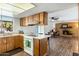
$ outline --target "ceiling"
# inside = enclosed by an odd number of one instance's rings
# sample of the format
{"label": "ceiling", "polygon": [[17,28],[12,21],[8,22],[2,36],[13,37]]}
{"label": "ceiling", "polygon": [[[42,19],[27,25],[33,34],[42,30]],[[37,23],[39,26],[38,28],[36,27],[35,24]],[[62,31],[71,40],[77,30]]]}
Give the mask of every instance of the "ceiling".
{"label": "ceiling", "polygon": [[[4,10],[3,13],[4,15],[13,16],[18,18],[31,15],[44,11],[48,12],[49,13],[58,11],[69,8],[73,7],[77,5],[76,3],[0,3],[0,11],[3,10]],[[1,11],[0,14],[1,16]],[[7,11],[7,12],[6,13],[6,11]]]}
{"label": "ceiling", "polygon": [[30,9],[25,11],[24,12],[17,15],[16,17],[20,17],[18,18],[22,17],[32,15],[36,13],[38,13],[44,11],[48,12],[49,13],[59,11],[64,9],[71,8],[77,5],[76,3],[33,3],[36,7]]}
{"label": "ceiling", "polygon": [[2,11],[3,13],[1,14],[5,14],[4,13],[3,11],[5,11],[5,13],[9,14],[10,15],[11,14],[16,15],[30,9],[35,7],[36,6],[30,3],[0,3],[0,11]]}

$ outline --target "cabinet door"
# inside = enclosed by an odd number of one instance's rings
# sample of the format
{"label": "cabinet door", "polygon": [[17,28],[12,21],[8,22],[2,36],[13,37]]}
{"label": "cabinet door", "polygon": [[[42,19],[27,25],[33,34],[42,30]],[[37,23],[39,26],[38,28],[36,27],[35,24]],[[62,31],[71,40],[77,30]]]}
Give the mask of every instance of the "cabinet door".
{"label": "cabinet door", "polygon": [[47,52],[48,45],[48,41],[47,38],[43,38],[45,39],[41,39],[40,42],[40,56],[42,56],[46,54]]}
{"label": "cabinet door", "polygon": [[33,47],[34,52],[33,50],[34,56],[41,56],[46,55],[46,54],[48,50],[48,42],[47,38],[41,39],[42,40],[36,39],[34,37],[33,44],[34,42]]}
{"label": "cabinet door", "polygon": [[12,37],[6,37],[7,43],[7,51],[13,50],[14,48],[14,38]]}
{"label": "cabinet door", "polygon": [[1,43],[2,41],[0,37],[0,54],[1,52],[2,45],[1,47],[2,44]]}
{"label": "cabinet door", "polygon": [[26,26],[27,24],[27,17],[24,17],[20,19],[20,26]]}
{"label": "cabinet door", "polygon": [[41,14],[40,12],[40,24],[43,25],[47,25],[47,20],[48,16],[46,12],[42,12]]}
{"label": "cabinet door", "polygon": [[34,39],[33,41],[34,45],[33,43],[33,48],[34,52],[33,50],[34,56],[39,56],[40,54],[40,44],[39,46],[40,42],[39,39]]}
{"label": "cabinet door", "polygon": [[34,22],[37,24],[39,24],[40,20],[40,14],[36,14],[34,15],[33,16]]}
{"label": "cabinet door", "polygon": [[24,40],[23,36],[19,36],[19,47],[21,48],[25,47],[23,45],[23,38]]}
{"label": "cabinet door", "polygon": [[29,17],[25,17],[25,26],[27,26],[29,21]]}
{"label": "cabinet door", "polygon": [[15,48],[19,48],[19,36],[14,36],[14,44],[15,42],[14,47]]}
{"label": "cabinet door", "polygon": [[0,53],[6,52],[6,39],[4,38],[0,38]]}
{"label": "cabinet door", "polygon": [[21,18],[20,21],[20,26],[23,26],[23,18]]}
{"label": "cabinet door", "polygon": [[24,17],[23,20],[23,26],[26,26],[27,24],[27,17]]}
{"label": "cabinet door", "polygon": [[20,48],[18,47],[23,48],[23,37],[21,36],[15,36],[14,39],[15,44],[14,45],[15,48]]}
{"label": "cabinet door", "polygon": [[33,24],[33,16],[29,16],[29,24]]}

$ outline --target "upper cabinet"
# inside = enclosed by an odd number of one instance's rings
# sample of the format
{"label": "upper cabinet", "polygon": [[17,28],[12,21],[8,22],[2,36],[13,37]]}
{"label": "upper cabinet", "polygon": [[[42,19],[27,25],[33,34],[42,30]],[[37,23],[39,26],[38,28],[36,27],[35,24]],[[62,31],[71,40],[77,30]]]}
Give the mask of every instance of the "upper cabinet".
{"label": "upper cabinet", "polygon": [[39,13],[34,15],[33,14],[34,23],[39,24],[40,22],[40,14]]}
{"label": "upper cabinet", "polygon": [[45,12],[41,12],[40,15],[40,25],[47,25],[48,14]]}
{"label": "upper cabinet", "polygon": [[28,16],[27,22],[28,20],[28,25],[31,24],[33,24],[34,23],[33,16]]}
{"label": "upper cabinet", "polygon": [[20,18],[20,26],[24,26],[28,25],[28,17],[22,17],[24,18]]}
{"label": "upper cabinet", "polygon": [[20,26],[24,26],[35,25],[47,25],[48,13],[46,12],[42,12],[40,13],[26,17],[20,18]]}

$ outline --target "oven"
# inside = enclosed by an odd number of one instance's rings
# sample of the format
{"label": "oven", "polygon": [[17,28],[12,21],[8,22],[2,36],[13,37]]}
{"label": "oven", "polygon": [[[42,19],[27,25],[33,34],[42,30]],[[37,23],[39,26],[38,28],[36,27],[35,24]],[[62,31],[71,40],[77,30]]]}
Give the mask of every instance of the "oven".
{"label": "oven", "polygon": [[33,55],[33,38],[29,37],[24,37],[24,51],[29,54],[32,55]]}

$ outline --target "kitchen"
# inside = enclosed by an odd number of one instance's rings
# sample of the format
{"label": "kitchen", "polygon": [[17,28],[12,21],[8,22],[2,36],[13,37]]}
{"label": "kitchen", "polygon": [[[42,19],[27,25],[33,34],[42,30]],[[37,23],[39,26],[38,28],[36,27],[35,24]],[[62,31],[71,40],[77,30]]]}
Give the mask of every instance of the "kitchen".
{"label": "kitchen", "polygon": [[[0,37],[0,54],[5,55],[9,55],[11,54],[6,52],[8,52],[15,49],[20,48],[24,49],[24,51],[30,55],[43,55],[47,53],[48,43],[48,37],[51,35],[44,35],[44,32],[41,32],[41,28],[38,35],[38,33],[36,34],[35,34],[31,32],[30,33],[30,34],[25,33],[21,30],[19,30],[19,33],[14,33],[13,30],[13,26],[14,22],[13,21],[14,17],[9,17],[12,16],[11,12],[7,12],[5,9],[6,8],[0,7],[3,8],[2,10],[1,8],[1,13],[0,28],[0,34],[1,32]],[[19,24],[21,27],[36,26],[37,28],[36,32],[37,30],[38,32],[38,27],[42,27],[40,26],[48,24],[47,23],[47,16],[48,18],[47,12],[43,12],[30,16],[28,17],[30,18],[26,17],[20,18],[20,24]],[[5,3],[7,4],[0,4],[3,6],[8,5],[6,6],[10,6],[13,4],[9,4]],[[34,8],[33,4],[26,4],[29,6],[33,6]],[[19,8],[14,5],[14,9],[16,7],[17,9],[21,9]],[[15,4],[18,5],[20,5],[20,7],[23,7],[19,4]],[[42,46],[43,43],[44,46]],[[42,50],[43,53],[41,53]],[[8,10],[10,10],[9,8]],[[43,38],[43,42],[42,40]],[[9,15],[6,15],[7,14]],[[14,30],[15,32],[15,29]],[[44,47],[46,48],[43,48]]]}
{"label": "kitchen", "polygon": [[[52,47],[53,45],[53,50],[56,46],[54,48],[54,44],[56,44],[55,41],[52,43],[51,44],[49,40],[51,36],[51,34],[48,34],[49,31],[53,29],[54,31],[55,29],[55,25],[60,22],[63,22],[62,18],[63,19],[70,19],[69,21],[71,21],[70,17],[68,16],[71,16],[72,13],[73,12],[69,13],[72,9],[72,11],[76,10],[77,6],[76,8],[77,4],[52,4],[54,3],[50,4],[49,3],[47,4],[42,4],[38,3],[40,4],[36,3],[32,4],[33,3],[18,3],[14,4],[7,3],[3,4],[0,4],[1,11],[0,14],[0,55],[5,56],[5,55],[10,56],[15,55],[16,57],[16,54],[22,51],[30,56],[30,55],[33,56],[46,56],[50,54],[48,53],[52,52],[48,50],[50,50],[50,43]],[[60,14],[64,14],[61,12],[64,8],[65,11],[66,9],[69,14],[66,14],[66,12],[64,16],[60,15]],[[55,15],[53,15],[50,13],[57,10],[59,10],[59,12],[57,11],[59,14],[57,14],[57,16]],[[72,19],[77,18],[76,11],[75,11],[74,15],[72,15],[74,17],[71,17]],[[75,52],[78,52],[78,45],[76,50],[75,48]],[[53,7],[50,7],[51,4]],[[8,8],[6,7],[10,7],[11,8]],[[56,5],[56,8],[53,8],[55,7]],[[57,27],[58,29],[58,24]],[[3,7],[4,5],[5,7]],[[68,20],[64,20],[66,21]],[[75,20],[71,20],[73,21]],[[63,44],[64,46],[64,43]]]}

